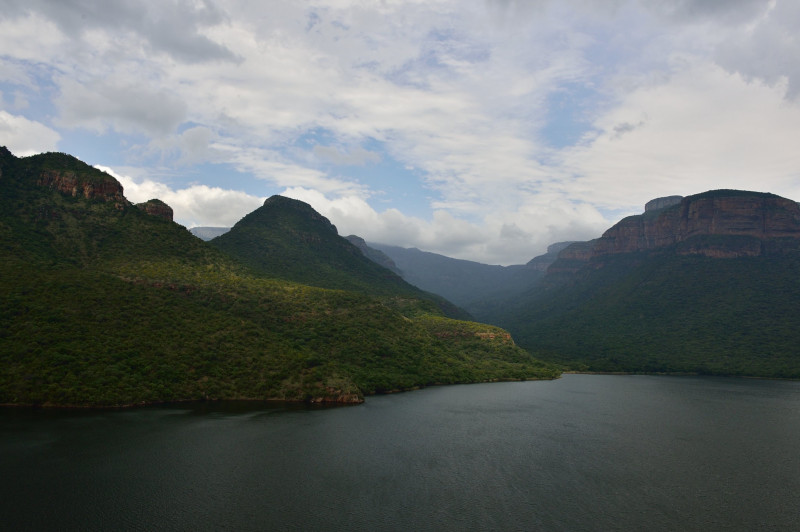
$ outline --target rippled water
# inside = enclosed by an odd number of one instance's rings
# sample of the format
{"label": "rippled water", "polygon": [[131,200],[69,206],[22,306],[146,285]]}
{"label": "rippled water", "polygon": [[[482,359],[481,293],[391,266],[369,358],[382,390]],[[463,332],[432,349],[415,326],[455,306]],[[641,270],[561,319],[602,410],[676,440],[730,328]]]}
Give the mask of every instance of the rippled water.
{"label": "rippled water", "polygon": [[716,378],[568,375],[556,381],[503,383],[431,388],[404,394],[371,397],[361,406],[321,409],[232,404],[197,404],[115,411],[0,410],[0,528],[11,530],[742,530],[800,530],[800,383]]}

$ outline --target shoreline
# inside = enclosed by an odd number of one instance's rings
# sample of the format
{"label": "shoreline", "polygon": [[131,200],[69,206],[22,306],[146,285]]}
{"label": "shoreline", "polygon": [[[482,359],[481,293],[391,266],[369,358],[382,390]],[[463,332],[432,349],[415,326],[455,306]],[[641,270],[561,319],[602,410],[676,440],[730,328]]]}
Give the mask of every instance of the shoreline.
{"label": "shoreline", "polygon": [[0,403],[0,408],[19,409],[64,410],[123,410],[141,407],[147,407],[171,405],[179,405],[183,403],[198,403],[217,404],[225,402],[256,403],[262,403],[275,406],[297,406],[306,405],[312,407],[354,406],[366,403],[366,397],[410,392],[436,386],[448,386],[503,382],[544,381],[560,379],[561,374],[555,377],[493,379],[481,381],[442,383],[435,383],[428,385],[421,385],[403,389],[395,389],[365,394],[357,400],[337,400],[336,398],[314,397],[307,399],[298,399],[228,398],[192,398],[161,401],[129,403],[118,405],[84,404],[62,404],[44,403],[40,404],[24,403]]}

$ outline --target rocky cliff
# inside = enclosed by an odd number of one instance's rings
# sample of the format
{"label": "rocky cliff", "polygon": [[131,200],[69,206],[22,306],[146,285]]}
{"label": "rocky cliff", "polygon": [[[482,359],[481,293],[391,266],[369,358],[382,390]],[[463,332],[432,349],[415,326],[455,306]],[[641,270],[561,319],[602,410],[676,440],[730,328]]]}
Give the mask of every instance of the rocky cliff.
{"label": "rocky cliff", "polygon": [[136,204],[136,207],[143,210],[151,215],[165,219],[169,221],[173,221],[173,210],[170,206],[158,199],[152,199],[142,203]]}
{"label": "rocky cliff", "polygon": [[560,253],[575,242],[573,240],[568,242],[560,242],[549,245],[546,254],[535,257],[528,262],[525,266],[533,271],[546,272],[549,267],[558,258]]}
{"label": "rocky cliff", "polygon": [[58,190],[62,193],[74,197],[81,196],[87,199],[96,199],[108,202],[114,201],[121,204],[129,204],[123,194],[123,188],[119,182],[109,175],[99,172],[95,174],[83,173],[70,170],[63,170],[47,169],[42,171],[37,180],[37,185]]}
{"label": "rocky cliff", "polygon": [[762,255],[781,251],[787,244],[791,246],[800,243],[800,207],[796,202],[773,194],[730,190],[717,190],[683,198],[677,197],[661,198],[650,203],[644,214],[627,217],[606,231],[600,238],[593,241],[573,244],[561,252],[558,260],[549,268],[551,272],[574,271],[589,261],[613,254],[658,250],[671,247],[679,254],[697,254],[717,258],[730,258]]}
{"label": "rocky cliff", "polygon": [[665,197],[656,198],[650,201],[645,204],[645,212],[649,212],[662,209],[674,205],[679,204],[683,200],[683,196],[674,195]]}

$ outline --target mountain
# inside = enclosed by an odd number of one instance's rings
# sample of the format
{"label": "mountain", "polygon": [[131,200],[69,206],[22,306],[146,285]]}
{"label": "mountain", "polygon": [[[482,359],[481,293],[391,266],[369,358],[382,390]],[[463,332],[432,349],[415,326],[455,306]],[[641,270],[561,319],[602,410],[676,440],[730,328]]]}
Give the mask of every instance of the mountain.
{"label": "mountain", "polygon": [[424,292],[406,282],[397,274],[367,258],[358,247],[339,235],[334,225],[305,202],[276,195],[267,199],[262,206],[244,217],[228,232],[211,240],[210,244],[242,263],[270,277],[283,279],[323,288],[350,290],[377,296],[410,297],[436,305],[452,318],[470,319],[468,314],[440,296]]}
{"label": "mountain", "polygon": [[582,369],[606,371],[678,372],[800,378],[800,314],[796,311],[800,296],[800,208],[796,202],[771,194],[729,190],[719,190],[653,204],[642,214],[623,219],[594,241],[572,244],[563,250],[537,286],[507,304],[503,310],[483,319],[507,328],[523,346],[547,353],[546,357]]}
{"label": "mountain", "polygon": [[424,290],[438,294],[462,307],[476,317],[488,313],[487,309],[500,304],[507,297],[517,294],[534,286],[543,275],[547,264],[556,258],[555,252],[534,260],[525,265],[502,266],[498,265],[488,265],[472,261],[456,259],[414,248],[406,248],[376,243],[368,243],[370,247],[385,254],[395,263],[406,281]]}
{"label": "mountain", "polygon": [[[0,147],[0,395],[0,404],[83,406],[115,406],[195,399],[241,399],[358,402],[367,394],[434,384],[520,378],[553,378],[559,371],[538,361],[515,345],[506,331],[493,326],[446,318],[431,299],[417,298],[407,291],[389,292],[390,281],[372,290],[365,283],[358,291],[324,289],[278,278],[238,261],[164,217],[166,205],[153,201],[139,207],[126,200],[121,185],[112,177],[68,155],[55,153],[19,158]],[[325,223],[305,210],[312,220],[298,218],[284,228],[293,235],[308,234],[308,225]]]}
{"label": "mountain", "polygon": [[206,227],[200,226],[198,227],[194,227],[189,229],[190,232],[199,238],[206,241],[210,240],[225,233],[230,230],[230,227]]}
{"label": "mountain", "polygon": [[390,257],[383,252],[368,245],[363,238],[355,235],[350,235],[345,237],[348,241],[359,249],[365,257],[379,265],[394,272],[398,275],[403,276],[402,272]]}

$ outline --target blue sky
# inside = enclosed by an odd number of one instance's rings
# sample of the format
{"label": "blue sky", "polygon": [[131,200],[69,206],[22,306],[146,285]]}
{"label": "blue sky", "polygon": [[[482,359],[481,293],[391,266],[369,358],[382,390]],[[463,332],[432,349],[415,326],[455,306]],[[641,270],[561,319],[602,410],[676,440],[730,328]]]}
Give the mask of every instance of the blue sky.
{"label": "blue sky", "polygon": [[341,234],[489,263],[525,263],[555,241],[593,239],[623,216],[639,212],[654,197],[724,188],[759,190],[800,200],[800,40],[800,3],[789,0],[607,0],[473,0],[330,0],[247,2],[100,0],[4,0],[0,16],[0,143],[19,156],[46,151],[65,151],[118,177],[132,202],[158,197],[174,207],[176,221],[186,226],[230,226],[275,193],[306,201],[336,224]]}

